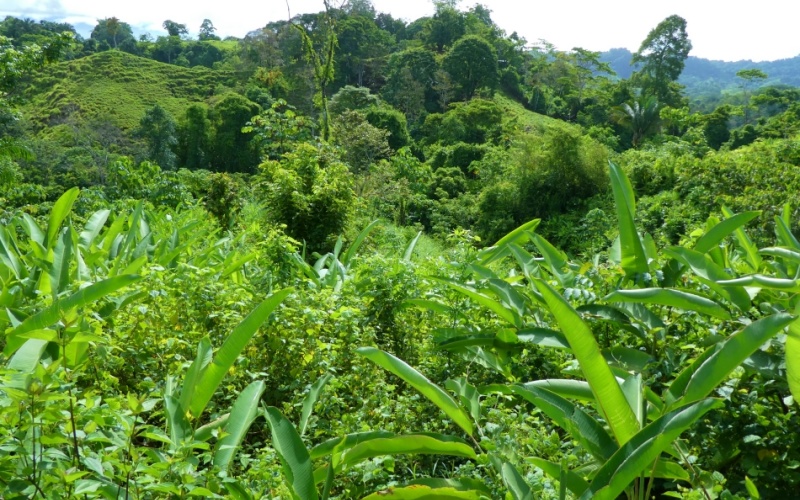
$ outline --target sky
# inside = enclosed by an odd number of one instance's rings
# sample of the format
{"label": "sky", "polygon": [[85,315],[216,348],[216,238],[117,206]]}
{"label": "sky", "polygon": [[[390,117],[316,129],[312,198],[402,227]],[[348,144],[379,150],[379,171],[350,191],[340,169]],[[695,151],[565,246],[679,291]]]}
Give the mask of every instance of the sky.
{"label": "sky", "polygon": [[[796,26],[800,13],[800,2],[789,0],[672,0],[655,2],[651,0],[551,0],[547,1],[517,0],[482,0],[482,4],[490,8],[494,22],[509,34],[515,31],[531,43],[544,39],[563,51],[578,47],[598,51],[621,47],[636,51],[648,32],[666,17],[676,14],[687,20],[687,32],[693,45],[692,56],[729,61],[743,60],[764,61],[800,56],[800,41]],[[212,21],[219,35],[239,37],[272,21],[288,19],[286,0],[47,0],[0,0],[0,18],[8,15],[70,22],[86,37],[98,19],[115,16],[133,27],[136,33],[149,32],[156,36],[164,33],[161,24],[167,19],[185,24],[194,35],[205,17]],[[432,0],[372,0],[376,10],[411,21],[434,13]],[[288,0],[292,15],[323,10],[323,0]],[[476,4],[473,0],[462,0],[458,6],[464,10]]]}

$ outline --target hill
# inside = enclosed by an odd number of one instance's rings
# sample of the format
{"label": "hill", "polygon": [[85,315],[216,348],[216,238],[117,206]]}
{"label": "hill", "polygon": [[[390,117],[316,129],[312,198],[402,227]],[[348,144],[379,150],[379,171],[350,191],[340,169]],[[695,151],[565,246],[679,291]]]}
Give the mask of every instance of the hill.
{"label": "hill", "polygon": [[[760,69],[770,76],[763,84],[768,85],[782,84],[796,86],[800,86],[800,56],[792,58],[773,61],[754,62],[749,60],[743,60],[732,62],[707,59],[689,56],[679,82],[686,86],[686,90],[690,97],[697,94],[706,92],[710,89],[722,90],[736,88],[740,83],[735,75],[739,71],[745,69]],[[602,62],[608,62],[619,78],[629,78],[633,70],[630,64],[632,54],[629,50],[622,48],[615,48],[601,54]]]}
{"label": "hill", "polygon": [[109,121],[124,131],[128,131],[135,127],[146,109],[158,103],[177,119],[191,103],[204,102],[236,84],[232,74],[200,67],[188,68],[158,62],[119,51],[106,51],[75,60],[60,63],[46,68],[33,76],[25,91],[26,103],[21,111],[38,127],[58,124],[70,119],[84,122],[98,120]]}

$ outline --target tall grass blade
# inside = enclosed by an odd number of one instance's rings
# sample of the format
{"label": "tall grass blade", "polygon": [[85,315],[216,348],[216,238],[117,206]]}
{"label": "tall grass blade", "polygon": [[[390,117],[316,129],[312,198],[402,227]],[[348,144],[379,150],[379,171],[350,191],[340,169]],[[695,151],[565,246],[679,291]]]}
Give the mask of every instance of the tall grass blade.
{"label": "tall grass blade", "polygon": [[535,280],[534,284],[543,296],[562,331],[567,338],[584,375],[591,388],[602,414],[610,426],[619,445],[625,444],[638,430],[638,422],[627,401],[615,377],[611,371],[589,327],[581,319],[578,313],[554,290],[542,280]]}
{"label": "tall grass blade", "polygon": [[197,385],[190,405],[187,409],[196,418],[200,416],[221,382],[246,345],[259,328],[268,318],[274,309],[294,290],[288,288],[273,294],[256,307],[230,334],[214,357],[212,363],[207,367]]}
{"label": "tall grass blade", "polygon": [[471,436],[474,432],[474,427],[469,417],[450,395],[419,372],[403,361],[388,353],[372,347],[360,347],[357,352],[374,363],[401,378],[436,405],[461,428]]}
{"label": "tall grass blade", "polygon": [[297,500],[317,500],[318,498],[311,461],[308,451],[294,427],[281,413],[277,408],[268,407],[265,413],[272,435],[273,446],[281,462],[283,472],[293,498]]}
{"label": "tall grass blade", "polygon": [[255,381],[248,385],[240,394],[234,403],[224,429],[225,435],[219,442],[213,458],[213,464],[224,470],[228,469],[236,452],[252,423],[257,416],[260,399],[266,388],[264,381]]}
{"label": "tall grass blade", "polygon": [[614,196],[619,227],[620,255],[621,265],[627,276],[648,272],[649,268],[643,244],[635,225],[635,204],[634,193],[629,180],[620,167],[609,161],[609,167],[612,191]]}

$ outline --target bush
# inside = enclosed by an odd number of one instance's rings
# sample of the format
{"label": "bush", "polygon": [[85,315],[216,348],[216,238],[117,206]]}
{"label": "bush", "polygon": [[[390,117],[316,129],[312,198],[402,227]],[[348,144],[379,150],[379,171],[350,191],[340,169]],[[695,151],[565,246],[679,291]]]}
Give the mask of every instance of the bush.
{"label": "bush", "polygon": [[343,232],[352,213],[355,199],[352,176],[347,166],[326,146],[318,147],[302,142],[293,152],[286,153],[280,161],[268,161],[260,165],[260,176],[261,196],[267,204],[269,221],[285,225],[287,234],[297,240],[305,243],[310,251],[323,251],[328,249],[339,234]]}

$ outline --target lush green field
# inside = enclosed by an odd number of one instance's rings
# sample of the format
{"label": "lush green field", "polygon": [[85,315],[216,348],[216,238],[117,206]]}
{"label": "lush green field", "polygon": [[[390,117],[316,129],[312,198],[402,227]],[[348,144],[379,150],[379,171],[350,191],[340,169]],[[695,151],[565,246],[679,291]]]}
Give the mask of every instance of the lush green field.
{"label": "lush green field", "polygon": [[23,113],[40,127],[72,120],[77,124],[101,120],[109,122],[127,132],[135,128],[145,111],[157,103],[163,107],[174,116],[182,116],[189,104],[209,102],[216,95],[224,93],[234,82],[230,75],[200,67],[186,68],[165,64],[117,51],[109,51],[49,66],[33,77],[31,84],[23,92],[28,101],[22,108]]}
{"label": "lush green field", "polygon": [[271,24],[240,39],[218,40],[208,19],[194,41],[183,24],[166,21],[167,36],[134,38],[131,27],[117,18],[101,19],[88,39],[79,39],[70,25],[7,18],[0,22],[0,498],[26,498],[434,499],[786,499],[800,489],[800,224],[800,90],[783,86],[756,87],[766,75],[746,70],[740,90],[702,113],[692,109],[678,78],[691,49],[684,18],[670,16],[649,32],[630,78],[616,78],[598,53],[578,48],[564,53],[543,43],[538,50],[496,26],[482,5],[463,11],[439,2],[433,16],[408,23],[355,3]]}

